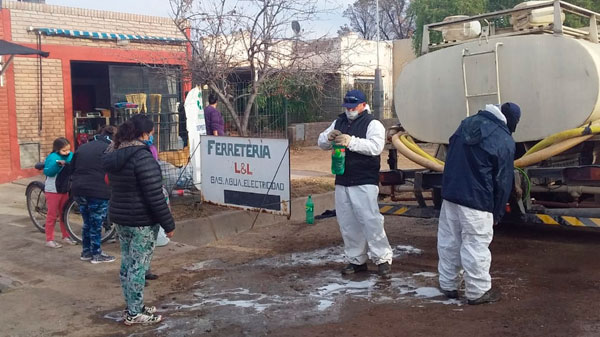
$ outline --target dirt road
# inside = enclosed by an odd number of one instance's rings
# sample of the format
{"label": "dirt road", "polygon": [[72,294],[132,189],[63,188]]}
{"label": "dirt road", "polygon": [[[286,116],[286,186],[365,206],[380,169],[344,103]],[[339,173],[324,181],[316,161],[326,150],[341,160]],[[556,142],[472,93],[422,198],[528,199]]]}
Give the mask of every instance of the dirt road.
{"label": "dirt road", "polygon": [[[118,280],[118,263],[95,266],[78,260],[79,246],[53,250],[43,249],[43,234],[33,232],[25,219],[14,217],[4,219],[9,224],[0,228],[0,274],[18,279],[11,290],[0,293],[2,336],[387,336],[597,336],[600,332],[598,314],[600,295],[600,260],[595,258],[600,233],[547,228],[509,227],[497,231],[492,247],[493,256],[492,273],[494,284],[501,289],[503,299],[500,303],[473,307],[458,301],[448,301],[437,291],[435,221],[386,216],[386,227],[395,255],[391,281],[382,281],[373,273],[342,279],[338,271],[342,264],[341,240],[335,219],[321,220],[316,225],[290,224],[262,228],[201,248],[173,245],[158,249],[153,268],[162,276],[147,288],[147,302],[158,306],[165,319],[161,325],[128,328],[118,323],[123,305]],[[110,253],[117,253],[117,244],[112,244],[105,247]]]}
{"label": "dirt road", "polygon": [[[0,298],[0,336],[294,336],[600,336],[600,260],[596,258],[600,232],[546,227],[506,227],[497,229],[492,246],[492,276],[503,297],[500,303],[473,307],[459,301],[445,299],[437,289],[436,221],[386,216],[386,229],[395,254],[392,279],[380,280],[371,264],[371,273],[342,278],[338,271],[343,265],[340,234],[334,217],[319,221],[313,226],[293,223],[258,228],[203,247],[173,243],[157,249],[152,269],[161,276],[146,289],[146,302],[158,307],[165,320],[160,325],[143,327],[125,327],[120,321],[124,304],[118,279],[119,259],[114,263],[97,265],[79,261],[80,246],[69,246],[56,250],[43,248],[44,236],[34,229],[26,215],[23,186],[5,184],[0,187]],[[308,151],[291,158],[306,165],[292,164],[306,171],[327,172],[328,153]],[[108,253],[119,256],[118,243],[103,246]]]}

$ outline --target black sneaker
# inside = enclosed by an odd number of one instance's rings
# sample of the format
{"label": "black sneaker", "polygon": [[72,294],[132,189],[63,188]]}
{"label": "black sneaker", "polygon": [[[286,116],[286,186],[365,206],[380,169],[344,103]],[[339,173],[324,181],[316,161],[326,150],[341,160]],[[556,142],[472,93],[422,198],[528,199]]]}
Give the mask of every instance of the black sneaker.
{"label": "black sneaker", "polygon": [[92,258],[93,257],[91,253],[84,253],[82,252],[80,256],[80,260],[85,261],[90,261]]}
{"label": "black sneaker", "polygon": [[491,288],[479,298],[474,300],[468,300],[468,304],[471,305],[476,305],[496,302],[500,300],[500,294],[496,289],[492,288]]}
{"label": "black sneaker", "polygon": [[160,277],[156,274],[152,273],[148,273],[146,274],[145,275],[145,279],[148,280],[155,280],[159,278]]}
{"label": "black sneaker", "polygon": [[457,290],[448,290],[440,289],[441,293],[447,297],[447,298],[452,299],[456,299],[459,297],[458,292]]}
{"label": "black sneaker", "polygon": [[348,275],[366,271],[369,269],[368,268],[366,263],[359,265],[350,263],[345,267],[342,269],[341,273],[344,275]]}
{"label": "black sneaker", "polygon": [[108,255],[103,252],[101,253],[93,256],[90,262],[93,264],[97,264],[102,263],[111,262],[115,261],[115,257],[113,256]]}
{"label": "black sneaker", "polygon": [[379,276],[384,277],[389,277],[389,276],[391,272],[391,267],[390,263],[386,262],[378,265],[378,272]]}

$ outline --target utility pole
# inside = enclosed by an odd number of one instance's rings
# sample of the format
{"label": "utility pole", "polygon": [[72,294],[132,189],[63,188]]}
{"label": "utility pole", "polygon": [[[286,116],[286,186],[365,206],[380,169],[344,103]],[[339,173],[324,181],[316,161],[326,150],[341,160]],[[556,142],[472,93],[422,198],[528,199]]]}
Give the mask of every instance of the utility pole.
{"label": "utility pole", "polygon": [[373,101],[373,111],[375,119],[382,119],[383,115],[383,85],[381,73],[381,69],[379,67],[379,52],[380,30],[379,7],[379,0],[376,0],[376,26],[377,32],[376,36],[377,56],[377,66],[375,70],[374,78]]}

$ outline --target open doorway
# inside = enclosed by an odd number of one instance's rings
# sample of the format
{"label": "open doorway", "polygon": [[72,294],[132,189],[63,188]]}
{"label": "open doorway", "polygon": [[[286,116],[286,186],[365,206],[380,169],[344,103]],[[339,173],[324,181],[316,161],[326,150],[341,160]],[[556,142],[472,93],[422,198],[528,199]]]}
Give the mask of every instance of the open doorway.
{"label": "open doorway", "polygon": [[105,63],[81,62],[71,62],[71,73],[73,108],[73,116],[76,147],[90,140],[102,127],[111,123],[111,114],[110,109],[111,105],[109,71],[109,65]]}
{"label": "open doorway", "polygon": [[[181,82],[180,77],[180,69],[177,67],[120,63],[80,62],[71,62],[73,116],[76,147],[88,141],[105,125],[111,124],[116,125],[123,122],[136,113],[143,113],[153,120],[156,126],[155,135],[155,141],[159,152],[178,150],[182,149],[187,139],[187,131],[184,124],[180,123]],[[115,108],[117,102],[128,102],[137,104],[140,108],[130,109]]]}

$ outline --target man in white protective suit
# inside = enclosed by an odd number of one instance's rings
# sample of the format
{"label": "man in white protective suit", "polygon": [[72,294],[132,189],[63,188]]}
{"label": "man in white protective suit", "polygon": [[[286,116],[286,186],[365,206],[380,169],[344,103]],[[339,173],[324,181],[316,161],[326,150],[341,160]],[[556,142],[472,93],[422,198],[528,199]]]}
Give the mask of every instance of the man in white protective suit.
{"label": "man in white protective suit", "polygon": [[335,182],[335,200],[336,214],[343,240],[345,256],[349,264],[341,271],[345,275],[367,271],[368,252],[373,261],[378,267],[379,276],[389,277],[393,253],[388,241],[384,228],[384,218],[380,213],[378,206],[380,155],[383,150],[385,141],[385,129],[381,122],[377,120],[371,115],[365,112],[366,100],[365,94],[358,90],[351,90],[346,93],[342,106],[346,108],[346,112],[340,115],[318,138],[318,146],[326,151],[332,148],[332,143],[346,147],[345,172],[341,175],[336,175]]}
{"label": "man in white protective suit", "polygon": [[520,107],[513,103],[505,103],[500,107],[496,105],[486,105],[485,109],[463,120],[450,139],[443,176],[442,195],[443,200],[439,220],[438,230],[439,280],[441,290],[448,298],[458,298],[458,291],[460,284],[460,269],[464,269],[465,295],[470,305],[496,302],[501,298],[497,289],[492,288],[490,272],[491,258],[489,247],[493,237],[493,225],[498,223],[502,217],[513,186],[515,143],[512,137],[521,116]]}

